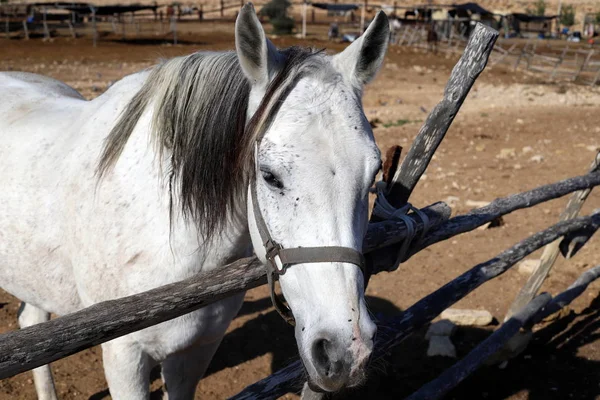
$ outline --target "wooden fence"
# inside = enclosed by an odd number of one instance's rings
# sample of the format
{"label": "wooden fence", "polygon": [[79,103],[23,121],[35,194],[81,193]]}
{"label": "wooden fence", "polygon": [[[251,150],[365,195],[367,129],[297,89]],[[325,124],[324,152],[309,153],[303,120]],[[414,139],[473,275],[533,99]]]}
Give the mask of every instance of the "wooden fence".
{"label": "wooden fence", "polygon": [[[32,369],[126,334],[175,318],[236,293],[261,285],[266,282],[264,268],[256,257],[240,260],[211,272],[136,295],[100,303],[72,314],[37,325],[0,335],[0,379]],[[428,323],[444,310],[484,283],[500,275],[535,250],[559,240],[560,248],[569,249],[572,256],[600,226],[600,211],[584,217],[576,217],[572,205],[567,217],[554,225],[531,236],[486,262],[480,264],[419,301],[399,315],[380,322],[372,359],[380,358],[409,335]],[[394,151],[385,174],[389,177],[386,198],[395,207],[406,205],[413,190],[424,172],[475,81],[485,67],[498,35],[496,31],[479,24],[475,27],[463,55],[452,71],[442,99],[429,115],[403,162],[399,163],[400,151]],[[436,243],[475,229],[513,211],[529,207],[576,192],[580,203],[586,196],[581,194],[600,184],[600,171],[595,166],[586,174],[498,199],[486,206],[452,218],[446,203],[436,203],[423,209],[431,222],[426,233],[421,218],[409,213],[416,227],[416,237],[403,256],[403,260]],[[600,275],[600,267],[588,271],[564,293],[552,299],[547,295],[538,296],[517,311],[491,336],[466,357],[431,383],[419,390],[412,398],[438,398],[472,372],[522,327],[529,328],[547,314],[556,311],[583,292],[586,286]],[[364,249],[368,263],[368,273],[394,270],[400,249],[407,249],[403,242],[409,229],[403,220],[376,221],[372,217],[364,243]],[[301,388],[302,366],[298,361],[246,389],[233,398],[240,399],[271,399]],[[321,397],[316,393],[309,393],[314,397]]]}
{"label": "wooden fence", "polygon": [[[600,48],[561,41],[552,41],[537,39],[522,40],[506,39],[497,42],[490,57],[490,67],[502,66],[513,71],[528,71],[542,75],[550,81],[569,81],[592,86],[600,84]],[[439,38],[434,48],[432,43],[427,43],[427,33],[428,25],[407,25],[402,27],[392,35],[392,44],[410,46],[435,51],[458,54],[462,52],[466,44],[466,25],[459,25],[460,28],[445,29],[446,23],[436,25],[436,32]]]}

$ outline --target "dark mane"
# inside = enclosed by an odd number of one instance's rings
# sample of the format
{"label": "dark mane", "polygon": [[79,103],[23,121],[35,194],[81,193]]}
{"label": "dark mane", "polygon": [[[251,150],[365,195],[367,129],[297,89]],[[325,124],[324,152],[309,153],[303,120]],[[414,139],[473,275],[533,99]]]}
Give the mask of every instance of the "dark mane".
{"label": "dark mane", "polygon": [[206,240],[220,231],[239,199],[244,196],[249,176],[253,173],[252,162],[256,137],[267,128],[286,96],[308,65],[315,51],[294,47],[281,52],[285,61],[280,70],[271,82],[257,111],[248,122],[247,110],[250,91],[250,86],[241,69],[235,52],[215,53],[201,52],[183,57],[174,58],[154,67],[140,90],[131,100],[106,138],[96,173],[101,180],[116,163],[141,116],[149,107],[152,112],[151,134],[157,145],[160,161],[166,153],[170,162],[168,173],[171,202],[171,220],[173,216],[173,204],[178,204],[184,217],[194,220]]}

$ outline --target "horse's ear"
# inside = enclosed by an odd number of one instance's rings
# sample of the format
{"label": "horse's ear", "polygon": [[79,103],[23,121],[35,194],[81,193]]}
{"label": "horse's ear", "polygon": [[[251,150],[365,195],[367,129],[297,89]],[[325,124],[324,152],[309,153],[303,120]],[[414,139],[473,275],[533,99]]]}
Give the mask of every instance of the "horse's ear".
{"label": "horse's ear", "polygon": [[385,12],[379,11],[376,16],[362,36],[356,40],[341,53],[334,56],[333,60],[334,64],[339,71],[360,87],[373,79],[380,68],[384,59],[388,45],[389,37],[389,22]]}
{"label": "horse's ear", "polygon": [[235,28],[235,35],[236,49],[240,65],[244,73],[253,85],[266,85],[275,69],[278,57],[278,52],[276,48],[266,37],[263,29],[257,17],[254,7],[252,3],[246,3],[242,8],[237,18]]}

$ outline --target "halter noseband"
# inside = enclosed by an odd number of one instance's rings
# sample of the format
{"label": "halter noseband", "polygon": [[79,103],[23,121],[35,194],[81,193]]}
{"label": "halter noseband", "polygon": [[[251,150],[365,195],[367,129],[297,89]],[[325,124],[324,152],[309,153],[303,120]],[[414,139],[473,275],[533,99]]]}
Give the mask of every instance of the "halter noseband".
{"label": "halter noseband", "polygon": [[266,252],[266,270],[271,300],[275,309],[289,325],[295,326],[295,319],[291,310],[275,293],[274,280],[275,275],[283,275],[290,266],[297,264],[331,262],[338,262],[354,264],[364,273],[364,256],[356,250],[348,247],[332,246],[285,248],[284,248],[272,238],[261,212],[258,203],[257,190],[259,169],[258,164],[258,150],[262,137],[256,140],[255,151],[255,182],[250,182],[254,215],[257,228]]}

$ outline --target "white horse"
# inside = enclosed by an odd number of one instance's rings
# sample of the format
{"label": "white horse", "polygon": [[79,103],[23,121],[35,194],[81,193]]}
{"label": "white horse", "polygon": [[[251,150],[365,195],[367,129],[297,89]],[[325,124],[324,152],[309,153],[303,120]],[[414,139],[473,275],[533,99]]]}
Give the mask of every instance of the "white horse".
{"label": "white horse", "polygon": [[[236,52],[198,53],[169,60],[151,69],[124,78],[95,100],[85,101],[75,90],[53,79],[25,73],[0,73],[0,286],[23,301],[18,320],[22,328],[47,321],[52,313],[63,315],[106,300],[138,293],[207,271],[249,254],[253,245],[258,256],[265,262],[265,249],[260,237],[248,188],[254,184],[260,210],[271,236],[284,247],[341,246],[360,251],[367,224],[367,193],[380,166],[380,155],[361,105],[362,87],[373,78],[383,61],[389,36],[388,19],[380,12],[365,34],[337,56],[296,48],[280,51],[267,39],[251,4],[240,11],[235,28]],[[293,265],[279,281],[295,318],[297,344],[312,385],[328,392],[361,383],[376,329],[365,306],[363,275],[357,266],[343,261]],[[149,377],[152,366],[162,363],[162,374],[169,400],[191,399],[228,326],[242,305],[243,295],[238,295],[178,318],[102,344],[105,373],[113,399],[146,399],[149,395]],[[33,371],[39,399],[56,399],[49,365]],[[267,121],[262,142],[248,127],[250,121]]]}

